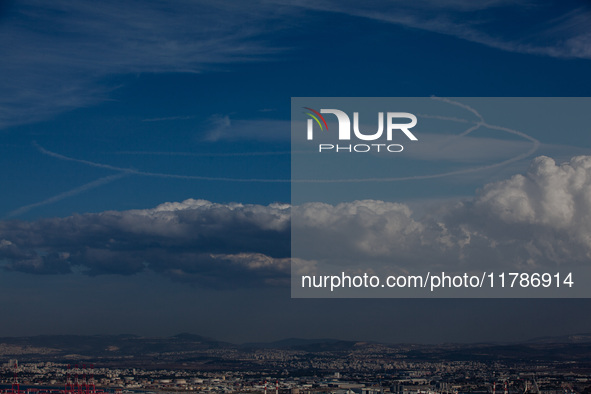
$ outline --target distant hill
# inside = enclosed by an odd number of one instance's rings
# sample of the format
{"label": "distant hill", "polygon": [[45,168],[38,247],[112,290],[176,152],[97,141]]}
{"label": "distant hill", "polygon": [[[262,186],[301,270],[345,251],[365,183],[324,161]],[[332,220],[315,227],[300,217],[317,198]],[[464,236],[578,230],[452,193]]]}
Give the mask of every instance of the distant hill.
{"label": "distant hill", "polygon": [[314,339],[292,338],[270,342],[247,343],[239,346],[244,349],[254,348],[265,349],[293,349],[314,351],[318,351],[322,349],[327,350],[340,350],[352,348],[357,343],[354,341],[346,341],[335,339],[326,338]]}
{"label": "distant hill", "polygon": [[564,336],[536,338],[516,343],[443,344],[439,345],[413,344],[395,344],[349,341],[327,338],[312,339],[292,338],[268,342],[249,343],[238,345],[190,333],[182,333],[169,337],[146,337],[134,335],[46,335],[27,337],[10,337],[0,338],[0,358],[6,359],[15,358],[20,360],[68,362],[72,364],[98,362],[105,364],[121,364],[146,366],[181,365],[217,368],[231,368],[241,359],[254,359],[248,354],[266,349],[276,349],[300,353],[307,357],[324,357],[331,354],[341,357],[358,352],[399,355],[408,360],[478,360],[482,361],[501,360],[511,361],[528,360],[573,360],[591,362],[591,334],[580,334]]}
{"label": "distant hill", "polygon": [[583,334],[577,334],[561,336],[547,337],[541,337],[532,339],[525,342],[526,343],[571,343],[575,344],[580,343],[591,343],[591,334],[585,333]]}
{"label": "distant hill", "polygon": [[167,338],[157,337],[144,337],[133,335],[95,335],[91,336],[73,335],[47,335],[27,337],[8,337],[0,338],[0,355],[27,356],[33,356],[36,352],[45,355],[51,355],[58,358],[80,359],[95,358],[117,358],[129,356],[139,357],[144,356],[153,356],[165,353],[181,353],[233,347],[234,345],[202,336],[184,333]]}

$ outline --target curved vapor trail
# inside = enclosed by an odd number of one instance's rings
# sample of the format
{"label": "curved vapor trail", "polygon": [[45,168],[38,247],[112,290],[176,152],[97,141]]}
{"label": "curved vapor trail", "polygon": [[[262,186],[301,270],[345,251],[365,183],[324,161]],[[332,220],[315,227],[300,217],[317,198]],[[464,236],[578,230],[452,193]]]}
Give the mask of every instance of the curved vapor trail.
{"label": "curved vapor trail", "polygon": [[432,97],[432,99],[439,100],[465,109],[475,114],[480,120],[476,124],[460,134],[451,138],[458,138],[466,135],[476,130],[481,127],[502,131],[519,136],[532,142],[532,146],[528,151],[503,161],[484,166],[476,167],[436,174],[412,176],[401,177],[381,178],[348,179],[338,180],[302,180],[299,182],[326,183],[365,182],[387,182],[411,180],[433,179],[456,175],[460,175],[500,167],[523,159],[533,154],[539,149],[540,141],[522,132],[512,129],[500,126],[491,125],[485,122],[482,116],[474,109],[468,105],[444,98]]}
{"label": "curved vapor trail", "polygon": [[420,117],[424,118],[433,119],[443,120],[452,121],[460,123],[472,123],[472,122],[466,119],[458,118],[454,117],[450,117],[435,115],[423,114],[417,113],[417,116]]}
{"label": "curved vapor trail", "polygon": [[[452,138],[458,138],[469,134],[482,127],[505,132],[521,137],[532,142],[532,146],[528,151],[503,161],[489,165],[435,174],[399,177],[382,178],[324,179],[277,179],[243,178],[214,177],[191,175],[182,175],[142,171],[130,168],[125,168],[69,157],[46,149],[35,142],[32,143],[41,153],[60,160],[71,161],[94,167],[106,169],[118,172],[117,174],[99,179],[37,203],[24,206],[8,213],[8,217],[16,216],[34,208],[56,202],[93,188],[98,187],[128,175],[134,175],[165,178],[193,180],[235,182],[286,183],[350,183],[373,182],[388,182],[412,180],[434,179],[439,178],[476,172],[499,167],[521,160],[533,154],[540,147],[540,141],[520,131],[500,126],[491,125],[486,122],[478,111],[467,105],[447,98],[431,97],[436,100],[460,107],[474,114],[480,121],[474,122],[464,119],[430,115],[423,115],[431,118],[466,123],[473,123],[475,125]],[[166,152],[144,152],[148,154],[166,154]]]}
{"label": "curved vapor trail", "polygon": [[502,131],[519,136],[532,142],[532,148],[526,152],[500,162],[478,167],[452,171],[443,173],[423,175],[399,177],[377,178],[320,179],[281,179],[247,178],[214,177],[194,175],[182,175],[142,171],[130,168],[124,168],[70,157],[47,150],[36,143],[34,143],[41,153],[45,154],[58,159],[76,162],[99,168],[103,168],[134,175],[164,178],[213,181],[238,182],[283,183],[350,183],[373,182],[387,182],[411,180],[432,179],[475,172],[495,168],[518,161],[533,154],[540,147],[540,142],[536,139],[522,132],[512,129],[500,126],[491,125],[485,122],[482,116],[474,109],[468,105],[444,98],[432,97],[432,99],[439,100],[463,108],[477,116],[480,121],[476,122],[476,126],[471,127],[455,137],[464,136],[472,132],[481,127]]}
{"label": "curved vapor trail", "polygon": [[108,169],[132,175],[179,179],[215,181],[242,182],[290,182],[290,180],[282,179],[246,178],[237,178],[215,177],[188,175],[182,175],[163,173],[150,172],[142,171],[130,168],[126,168],[74,158],[50,151],[35,143],[35,145],[41,153],[62,160],[70,161],[88,165],[94,167]]}
{"label": "curved vapor trail", "polygon": [[431,99],[444,102],[453,105],[463,108],[472,113],[479,118],[480,121],[484,123],[484,120],[480,113],[479,114],[476,110],[469,106],[465,104],[446,98],[434,96],[432,96]]}
{"label": "curved vapor trail", "polygon": [[122,168],[100,163],[98,163],[86,160],[73,158],[54,152],[48,150],[39,145],[36,141],[33,141],[33,145],[42,153],[48,156],[56,158],[62,160],[67,161],[71,161],[76,162],[94,167],[112,170],[122,172],[132,173],[135,170]]}
{"label": "curved vapor trail", "polygon": [[176,152],[154,151],[121,151],[117,152],[114,152],[114,154],[126,155],[141,155],[164,156],[180,156],[203,157],[228,157],[251,156],[269,156],[288,155],[292,153],[291,151],[279,151],[257,152],[240,152],[218,153],[209,153],[187,152]]}

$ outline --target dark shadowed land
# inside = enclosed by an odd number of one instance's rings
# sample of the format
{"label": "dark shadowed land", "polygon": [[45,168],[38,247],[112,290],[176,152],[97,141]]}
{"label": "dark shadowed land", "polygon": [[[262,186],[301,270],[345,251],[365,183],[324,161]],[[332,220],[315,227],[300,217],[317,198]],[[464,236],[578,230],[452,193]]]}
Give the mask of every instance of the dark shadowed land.
{"label": "dark shadowed land", "polygon": [[303,367],[302,360],[316,360],[320,359],[349,360],[360,358],[385,364],[392,360],[421,361],[437,362],[446,361],[505,362],[513,363],[528,362],[571,362],[591,366],[591,334],[581,334],[565,336],[536,338],[527,341],[510,343],[438,344],[434,345],[418,344],[395,344],[359,341],[348,341],[328,338],[314,339],[292,338],[270,342],[235,344],[193,334],[184,333],[169,337],[147,337],[132,335],[99,335],[91,336],[69,335],[56,335],[0,338],[0,353],[3,358],[27,361],[60,362],[71,363],[94,362],[111,365],[124,364],[128,366],[157,367],[165,365],[183,368],[228,369],[240,368],[260,369],[272,368],[280,366],[288,367],[289,360],[297,360],[298,368]]}

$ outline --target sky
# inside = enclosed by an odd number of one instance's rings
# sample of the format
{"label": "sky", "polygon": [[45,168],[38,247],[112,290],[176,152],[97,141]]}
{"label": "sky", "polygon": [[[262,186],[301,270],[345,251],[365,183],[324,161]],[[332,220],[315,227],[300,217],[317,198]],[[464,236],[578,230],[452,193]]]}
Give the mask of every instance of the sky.
{"label": "sky", "polygon": [[[0,204],[0,310],[8,323],[0,327],[1,336],[52,334],[131,334],[163,336],[191,332],[233,342],[263,341],[294,337],[434,343],[447,342],[514,341],[541,336],[591,332],[590,301],[585,299],[550,300],[292,299],[289,292],[291,183],[290,105],[292,97],[587,97],[591,89],[588,72],[591,61],[591,7],[584,1],[398,1],[265,0],[247,4],[237,1],[30,1],[0,2],[0,162],[2,166]],[[454,151],[418,149],[409,158],[418,164],[392,177],[419,177],[387,183],[396,190],[374,206],[354,200],[346,202],[389,220],[386,234],[409,246],[413,237],[401,240],[395,226],[403,222],[431,244],[423,258],[437,254],[442,234],[433,230],[433,225],[448,227],[449,259],[457,258],[466,227],[474,240],[469,251],[474,260],[488,254],[483,242],[499,244],[499,257],[589,263],[591,249],[591,134],[588,127],[556,115],[556,129],[541,130],[534,119],[524,124],[507,118],[501,126],[519,129],[533,140],[489,133],[466,135]],[[474,120],[474,112],[458,109],[459,116]],[[333,229],[342,224],[326,221],[323,229]],[[427,176],[454,171],[452,175],[436,178]],[[329,204],[323,215],[337,209]]]}

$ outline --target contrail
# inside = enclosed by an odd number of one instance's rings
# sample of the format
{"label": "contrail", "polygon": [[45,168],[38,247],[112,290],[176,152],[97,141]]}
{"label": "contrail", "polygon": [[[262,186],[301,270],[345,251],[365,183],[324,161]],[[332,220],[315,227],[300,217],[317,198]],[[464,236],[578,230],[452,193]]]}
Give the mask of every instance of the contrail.
{"label": "contrail", "polygon": [[[219,181],[227,182],[278,183],[351,183],[374,182],[388,182],[412,180],[432,179],[464,174],[496,168],[518,161],[531,155],[539,148],[540,142],[536,139],[522,132],[504,127],[492,125],[486,123],[480,113],[468,105],[444,98],[432,97],[435,100],[439,100],[463,108],[472,113],[479,119],[474,125],[462,133],[453,138],[457,138],[467,135],[482,127],[505,132],[519,136],[532,142],[532,148],[526,152],[500,162],[483,166],[435,174],[399,177],[375,178],[323,179],[280,179],[246,178],[215,177],[194,175],[179,175],[173,174],[142,171],[130,168],[125,168],[79,159],[73,158],[50,151],[35,143],[34,144],[38,149],[42,153],[61,160],[76,162],[99,168],[109,169],[131,175],[190,180]],[[453,118],[454,122],[460,119]]]}
{"label": "contrail", "polygon": [[53,157],[61,160],[77,162],[83,164],[95,167],[107,169],[116,171],[129,172],[133,172],[133,169],[127,169],[113,166],[89,161],[80,159],[76,159],[47,150],[41,146],[35,141],[33,141],[33,145],[42,153],[51,157]]}
{"label": "contrail", "polygon": [[[402,177],[380,178],[373,178],[351,179],[336,180],[332,179],[326,180],[295,180],[292,182],[329,183],[362,182],[387,182],[413,180],[433,179],[456,175],[460,175],[480,171],[491,169],[506,165],[523,159],[531,155],[537,151],[540,145],[540,141],[522,132],[501,126],[490,125],[484,121],[483,117],[474,109],[465,104],[444,98],[432,97],[434,99],[443,101],[450,104],[459,106],[475,114],[480,120],[472,127],[460,134],[451,138],[458,138],[466,135],[481,127],[502,131],[519,136],[532,142],[532,147],[526,152],[500,162],[489,165],[435,174]],[[453,118],[454,122],[459,119]]]}
{"label": "contrail", "polygon": [[470,112],[472,112],[475,116],[479,118],[480,121],[484,123],[484,120],[480,113],[479,114],[476,110],[469,106],[465,104],[446,98],[439,97],[435,96],[432,96],[431,99],[444,102],[453,105],[463,108]]}
{"label": "contrail", "polygon": [[169,117],[151,118],[149,118],[140,120],[143,122],[156,122],[163,121],[182,120],[187,120],[195,118],[195,116],[173,116]]}
{"label": "contrail", "polygon": [[24,206],[16,209],[8,213],[4,218],[9,218],[17,216],[29,211],[31,209],[57,202],[64,199],[112,182],[116,180],[120,179],[129,175],[128,173],[120,173],[113,175],[104,177],[88,183],[76,188],[59,194],[42,201]]}
{"label": "contrail", "polygon": [[472,121],[470,121],[466,119],[453,117],[449,117],[436,115],[423,114],[417,113],[417,116],[420,117],[430,119],[434,119],[452,121],[462,123],[475,123]]}
{"label": "contrail", "polygon": [[287,183],[291,181],[288,179],[275,179],[253,178],[237,178],[215,177],[188,175],[181,175],[162,173],[140,171],[135,169],[129,168],[118,167],[106,164],[94,162],[86,160],[74,158],[50,151],[44,148],[35,142],[34,144],[40,152],[46,155],[62,160],[75,162],[88,165],[94,167],[107,169],[132,175],[149,176],[154,177],[178,179],[195,180],[217,181],[240,182],[280,182]]}
{"label": "contrail", "polygon": [[[495,168],[518,161],[527,157],[534,153],[539,148],[540,142],[530,137],[531,139],[537,141],[531,149],[524,153],[504,161],[484,166],[436,174],[402,177],[380,178],[370,178],[348,179],[337,180],[333,179],[323,180],[293,180],[293,182],[304,183],[344,183],[349,182],[353,183],[362,182],[387,182],[413,180],[433,179],[456,175],[460,175]],[[494,126],[488,126],[500,130],[504,128]]]}
{"label": "contrail", "polygon": [[152,151],[118,151],[113,154],[128,155],[142,155],[165,156],[181,156],[204,157],[229,157],[252,156],[265,156],[288,155],[294,152],[289,151],[280,151],[258,152],[249,152],[215,153],[208,153],[186,152],[174,152]]}

